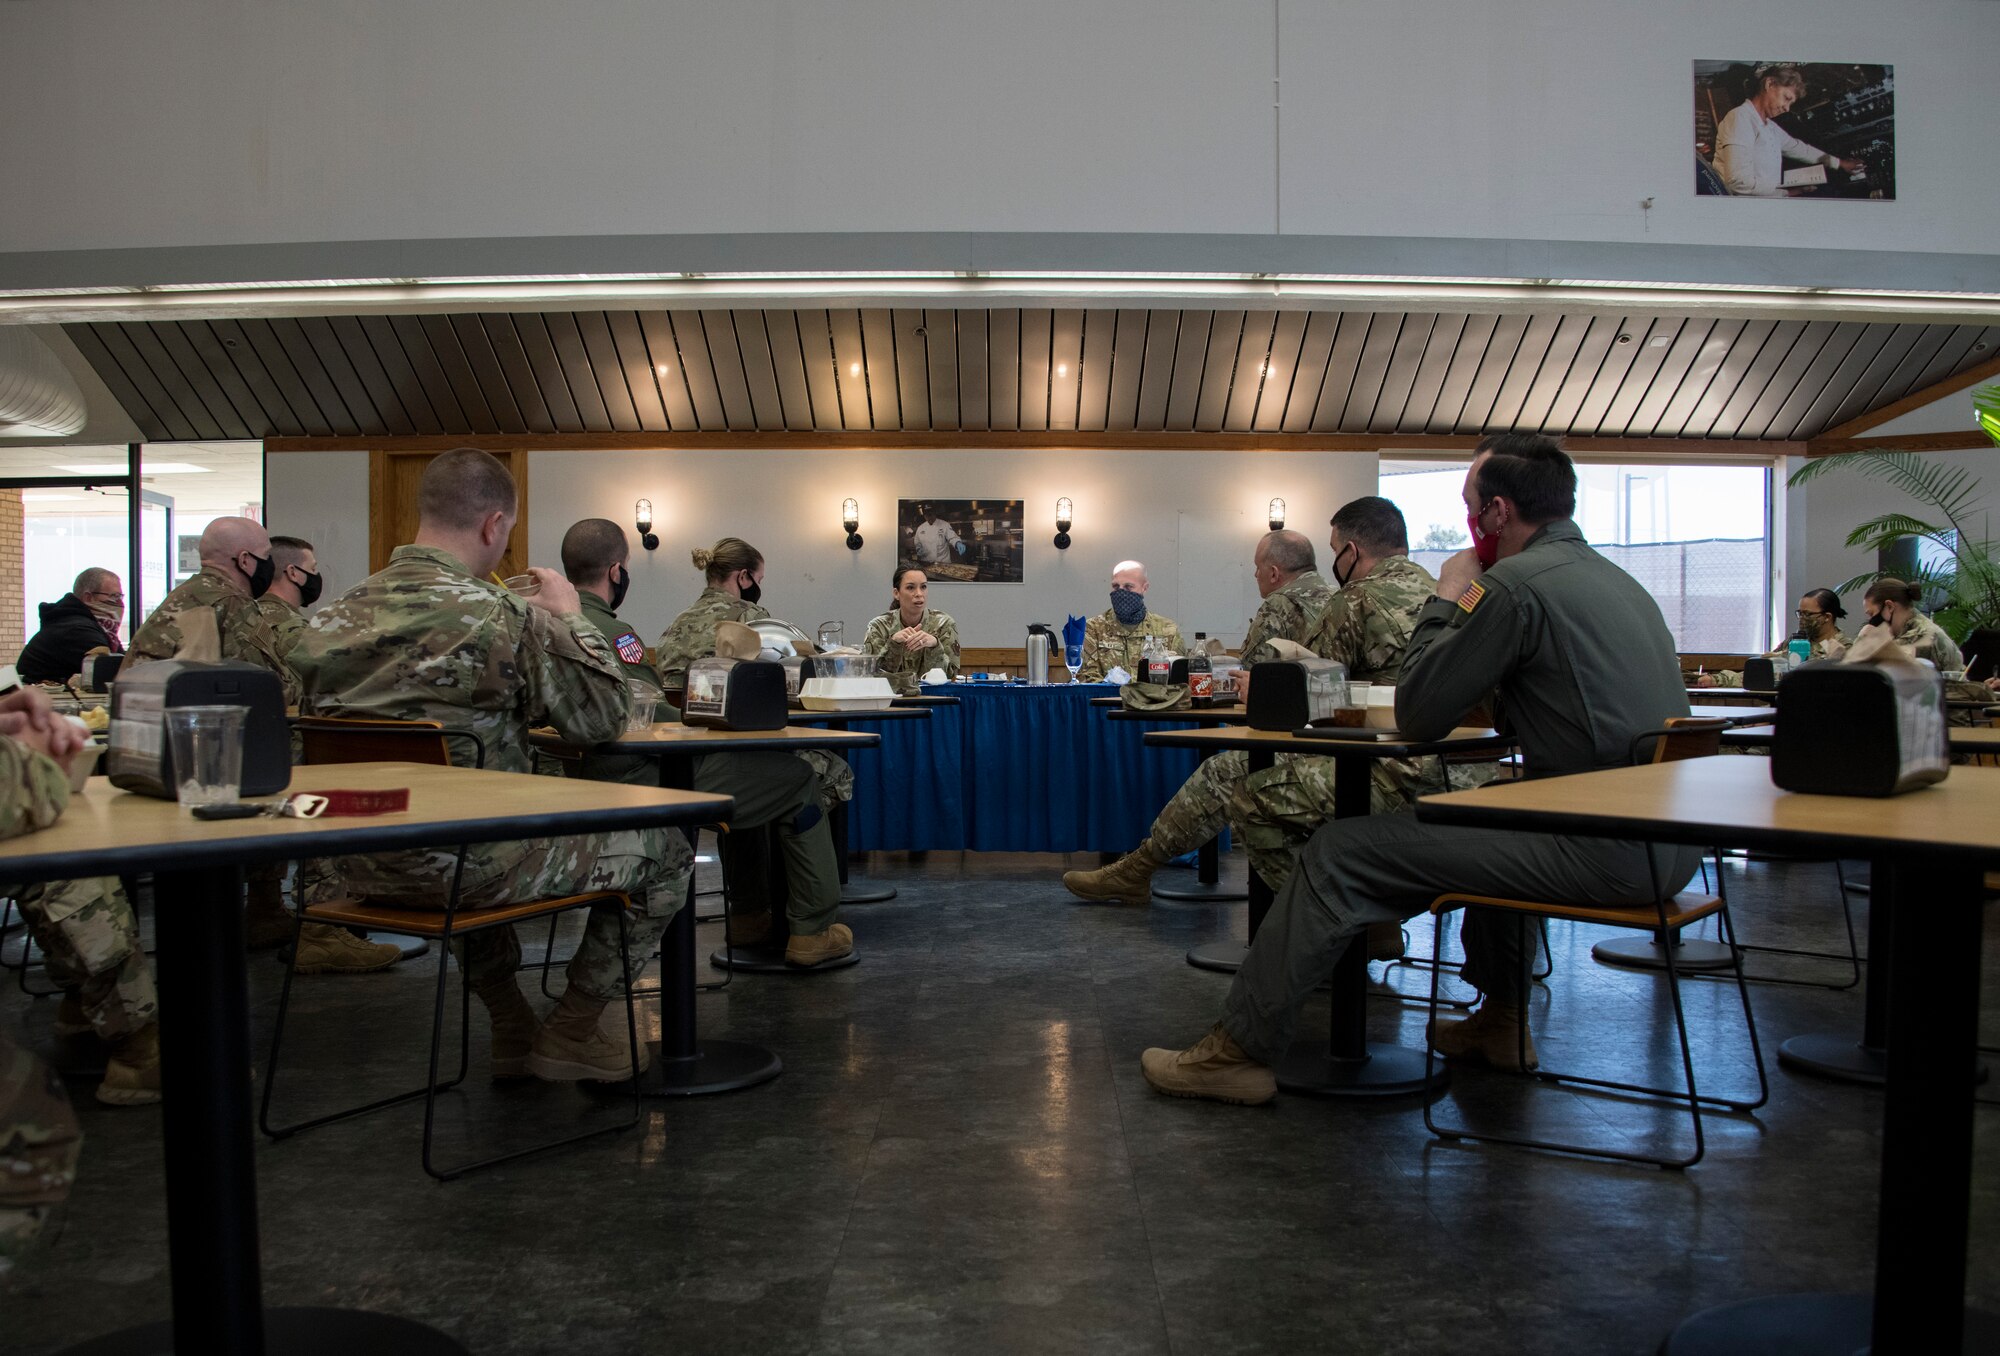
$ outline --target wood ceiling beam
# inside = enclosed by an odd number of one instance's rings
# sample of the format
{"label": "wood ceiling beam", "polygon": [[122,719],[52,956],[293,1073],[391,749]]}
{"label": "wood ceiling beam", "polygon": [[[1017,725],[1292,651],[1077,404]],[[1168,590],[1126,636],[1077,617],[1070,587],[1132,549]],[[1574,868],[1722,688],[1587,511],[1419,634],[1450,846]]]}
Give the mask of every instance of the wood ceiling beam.
{"label": "wood ceiling beam", "polygon": [[1810,441],[1817,443],[1830,440],[1847,439],[1932,403],[1946,396],[2000,375],[2000,356],[1996,356],[1876,409],[1857,416],[1823,431]]}
{"label": "wood ceiling beam", "polygon": [[[1328,434],[967,430],[891,432],[800,431],[679,433],[631,432],[442,436],[276,437],[263,440],[270,453],[351,451],[434,452],[469,446],[498,451],[935,451],[979,449],[1169,452],[1441,452],[1471,454],[1477,435]],[[1563,440],[1567,450],[1582,454],[1674,455],[1780,456],[1807,454],[1805,442],[1742,439],[1608,438],[1574,437]]]}
{"label": "wood ceiling beam", "polygon": [[1869,438],[1839,438],[1824,436],[1811,439],[1806,443],[1806,457],[1819,457],[1867,451],[1896,451],[1917,452],[1989,449],[1995,445],[1982,429],[1973,429]]}

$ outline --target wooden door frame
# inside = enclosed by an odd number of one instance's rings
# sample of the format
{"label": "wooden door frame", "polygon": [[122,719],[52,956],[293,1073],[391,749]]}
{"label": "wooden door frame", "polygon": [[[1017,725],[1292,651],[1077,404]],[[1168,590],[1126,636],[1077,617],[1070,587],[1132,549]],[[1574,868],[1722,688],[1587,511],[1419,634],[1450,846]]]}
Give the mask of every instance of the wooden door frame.
{"label": "wooden door frame", "polygon": [[[385,568],[395,547],[408,543],[391,540],[389,503],[390,459],[417,457],[427,461],[447,449],[374,447],[369,450],[369,570],[371,574]],[[509,547],[518,546],[520,560],[527,560],[527,530],[529,514],[529,491],[527,469],[528,451],[509,449],[493,454],[507,465],[516,482],[518,513]]]}

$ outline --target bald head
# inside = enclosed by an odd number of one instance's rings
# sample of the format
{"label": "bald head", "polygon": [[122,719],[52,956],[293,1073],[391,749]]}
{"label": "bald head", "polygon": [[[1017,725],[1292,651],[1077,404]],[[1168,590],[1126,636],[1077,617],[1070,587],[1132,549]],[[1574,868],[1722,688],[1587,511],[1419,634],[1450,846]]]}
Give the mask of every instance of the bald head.
{"label": "bald head", "polygon": [[1143,563],[1136,560],[1127,560],[1119,563],[1111,573],[1111,587],[1114,592],[1124,591],[1144,595],[1149,589],[1149,580]]}
{"label": "bald head", "polygon": [[211,521],[202,533],[199,544],[199,554],[204,565],[226,563],[244,551],[260,557],[270,554],[270,540],[267,530],[254,520],[244,517],[221,517]]}
{"label": "bald head", "polygon": [[1316,568],[1316,557],[1311,541],[1297,531],[1279,530],[1267,533],[1258,543],[1253,559],[1256,583],[1261,597],[1267,597],[1302,574]]}

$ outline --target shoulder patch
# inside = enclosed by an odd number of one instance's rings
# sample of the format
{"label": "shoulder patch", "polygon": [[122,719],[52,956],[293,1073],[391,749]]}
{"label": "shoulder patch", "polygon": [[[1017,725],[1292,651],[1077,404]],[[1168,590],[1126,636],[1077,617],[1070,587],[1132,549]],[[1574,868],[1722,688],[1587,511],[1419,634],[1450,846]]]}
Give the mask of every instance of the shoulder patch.
{"label": "shoulder patch", "polygon": [[614,638],[613,645],[622,661],[629,664],[640,664],[645,662],[645,648],[638,635],[628,629]]}
{"label": "shoulder patch", "polygon": [[1474,610],[1485,594],[1484,584],[1477,580],[1471,582],[1457,600],[1457,605],[1462,612],[1470,613]]}

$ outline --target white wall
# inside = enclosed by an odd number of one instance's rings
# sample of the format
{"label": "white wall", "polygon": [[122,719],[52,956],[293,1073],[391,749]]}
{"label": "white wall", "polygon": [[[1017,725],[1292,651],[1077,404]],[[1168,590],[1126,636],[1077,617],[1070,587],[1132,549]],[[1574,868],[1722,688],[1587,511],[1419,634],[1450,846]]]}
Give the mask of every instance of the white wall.
{"label": "white wall", "polygon": [[[1985,0],[1691,0],[1513,0],[842,0],[291,0],[40,0],[0,5],[0,252],[277,242],[744,232],[1222,232],[1739,245],[1991,255],[2000,178],[1978,171],[1988,161],[1990,61],[2000,49],[2000,6]],[[1797,203],[1699,199],[1692,194],[1690,62],[1697,57],[1887,62],[1897,67],[1899,202]],[[1283,152],[1274,147],[1273,75],[1281,64]]]}
{"label": "white wall", "polygon": [[[1346,500],[1375,491],[1377,459],[1371,454],[1068,453],[981,450],[949,453],[730,453],[546,452],[529,456],[529,550],[534,563],[558,566],[561,535],[578,518],[602,516],[630,527],[635,499],[652,499],[661,547],[644,553],[634,531],[633,590],[621,613],[651,642],[702,588],[689,551],[725,535],[742,536],[766,555],[765,605],[810,631],[824,620],[844,619],[851,642],[887,604],[894,553],[894,501],[900,496],[1021,498],[1027,525],[1026,582],[1018,585],[933,583],[932,605],[955,616],[968,646],[1019,646],[1029,621],[1060,622],[1105,609],[1112,565],[1134,555],[1149,563],[1152,607],[1235,645],[1257,600],[1248,565],[1273,495],[1287,499],[1288,523],[1323,544],[1329,517]],[[344,590],[367,574],[367,453],[275,453],[267,457],[269,520],[274,530],[313,539],[332,594]],[[861,501],[863,550],[847,550],[838,509],[848,495]],[[1054,549],[1054,502],[1062,494],[1076,501],[1071,549]]]}

